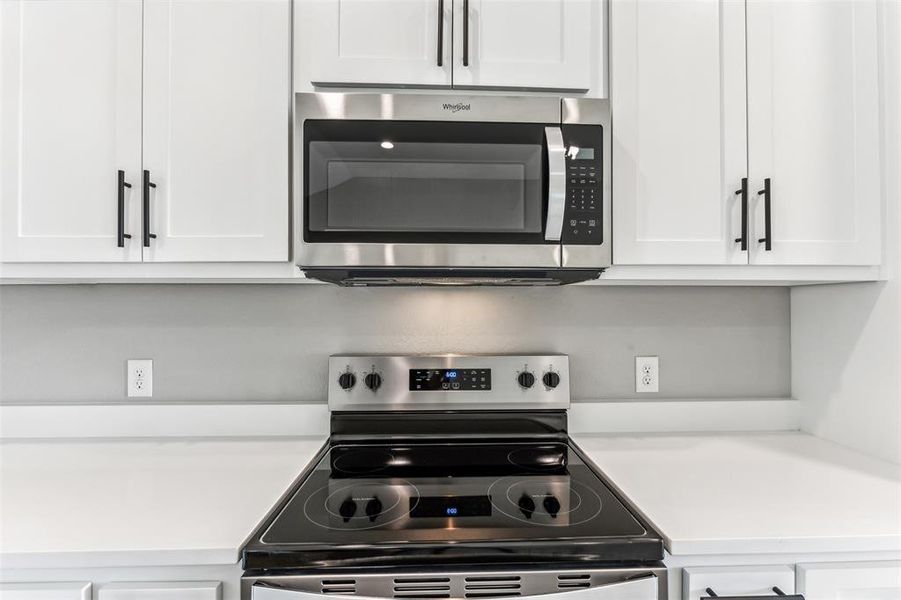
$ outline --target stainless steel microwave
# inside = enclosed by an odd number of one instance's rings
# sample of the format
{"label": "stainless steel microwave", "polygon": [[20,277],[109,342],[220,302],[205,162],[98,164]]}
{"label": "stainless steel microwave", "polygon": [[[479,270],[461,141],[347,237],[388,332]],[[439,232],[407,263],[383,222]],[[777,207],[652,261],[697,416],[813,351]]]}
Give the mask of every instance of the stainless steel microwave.
{"label": "stainless steel microwave", "polygon": [[298,266],[310,277],[345,285],[426,285],[430,284],[553,285],[595,279],[611,263],[610,114],[607,100],[551,97],[469,96],[430,94],[300,93],[295,97],[295,255]]}

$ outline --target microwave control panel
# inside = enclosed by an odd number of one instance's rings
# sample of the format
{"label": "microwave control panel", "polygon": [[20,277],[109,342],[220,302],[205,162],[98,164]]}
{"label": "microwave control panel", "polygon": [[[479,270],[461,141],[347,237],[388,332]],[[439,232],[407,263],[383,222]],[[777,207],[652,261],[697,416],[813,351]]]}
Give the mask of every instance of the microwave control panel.
{"label": "microwave control panel", "polygon": [[602,227],[603,203],[603,142],[603,128],[599,125],[562,125],[562,131],[566,148],[566,200],[562,238],[562,243],[578,245],[598,245],[603,242]]}

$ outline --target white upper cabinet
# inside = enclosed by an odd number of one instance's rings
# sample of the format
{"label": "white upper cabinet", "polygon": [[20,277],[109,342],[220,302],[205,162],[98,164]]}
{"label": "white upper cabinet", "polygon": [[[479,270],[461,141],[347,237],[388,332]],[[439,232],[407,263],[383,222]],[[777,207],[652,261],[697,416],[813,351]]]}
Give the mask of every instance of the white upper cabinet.
{"label": "white upper cabinet", "polygon": [[451,39],[452,0],[295,0],[295,36],[298,78],[311,85],[374,85],[451,86]]}
{"label": "white upper cabinet", "polygon": [[288,259],[289,192],[290,36],[290,0],[144,0],[144,165],[155,187],[150,189],[150,232],[156,236],[145,249],[144,259],[157,262],[284,261]]}
{"label": "white upper cabinet", "polygon": [[797,566],[797,592],[812,600],[896,600],[901,597],[901,561],[885,561],[884,562],[803,564]]}
{"label": "white upper cabinet", "polygon": [[741,236],[741,196],[736,194],[747,174],[744,0],[677,2],[647,2],[643,0],[618,0],[611,4],[611,96],[613,119],[613,259],[615,264],[747,264],[747,254],[735,240]]}
{"label": "white upper cabinet", "polygon": [[[141,164],[141,0],[1,0],[0,5],[0,212],[0,262],[121,262],[141,260],[138,186]],[[119,239],[118,171],[132,187],[123,189],[122,230],[133,237]]]}
{"label": "white upper cabinet", "polygon": [[[876,0],[835,0],[820,2],[747,0],[748,49],[748,89],[750,174],[753,192],[751,263],[758,264],[813,265],[874,265],[880,263],[881,237],[880,125],[878,55],[879,36]],[[766,202],[756,192],[763,189],[765,179],[770,179],[771,250],[757,240],[766,237]]]}
{"label": "white upper cabinet", "polygon": [[592,0],[454,0],[454,60],[453,83],[455,87],[523,88],[586,91],[593,87],[592,71],[604,57],[603,3]]}
{"label": "white upper cabinet", "polygon": [[396,86],[504,89],[556,89],[601,96],[606,95],[605,74],[605,3],[601,0],[295,0],[295,91],[309,91],[319,87],[365,86],[389,87]]}

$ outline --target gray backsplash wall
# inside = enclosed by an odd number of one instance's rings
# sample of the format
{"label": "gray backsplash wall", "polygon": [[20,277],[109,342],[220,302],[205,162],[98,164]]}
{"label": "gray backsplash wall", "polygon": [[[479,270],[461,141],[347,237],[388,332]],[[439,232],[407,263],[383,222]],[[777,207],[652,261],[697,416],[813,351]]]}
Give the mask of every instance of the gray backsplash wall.
{"label": "gray backsplash wall", "polygon": [[154,401],[321,401],[325,398],[327,355],[334,353],[526,353],[559,352],[571,355],[573,394],[577,400],[634,397],[634,355],[660,355],[661,398],[786,397],[790,395],[789,290],[775,288],[605,287],[457,289],[345,289],[322,285],[151,285],[0,286],[0,399],[4,402],[141,402],[125,398],[125,359],[154,359]]}

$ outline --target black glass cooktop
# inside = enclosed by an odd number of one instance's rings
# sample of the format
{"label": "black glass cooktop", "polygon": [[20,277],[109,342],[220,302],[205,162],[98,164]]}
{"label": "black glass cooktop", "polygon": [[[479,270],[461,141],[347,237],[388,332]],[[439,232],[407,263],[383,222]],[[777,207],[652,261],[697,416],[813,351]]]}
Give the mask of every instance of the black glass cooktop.
{"label": "black glass cooktop", "polygon": [[245,549],[245,568],[281,568],[311,566],[397,564],[412,560],[510,562],[553,558],[559,560],[625,562],[662,559],[662,544],[657,534],[635,516],[568,443],[552,441],[541,443],[462,443],[449,443],[331,445],[307,477],[302,480]]}

